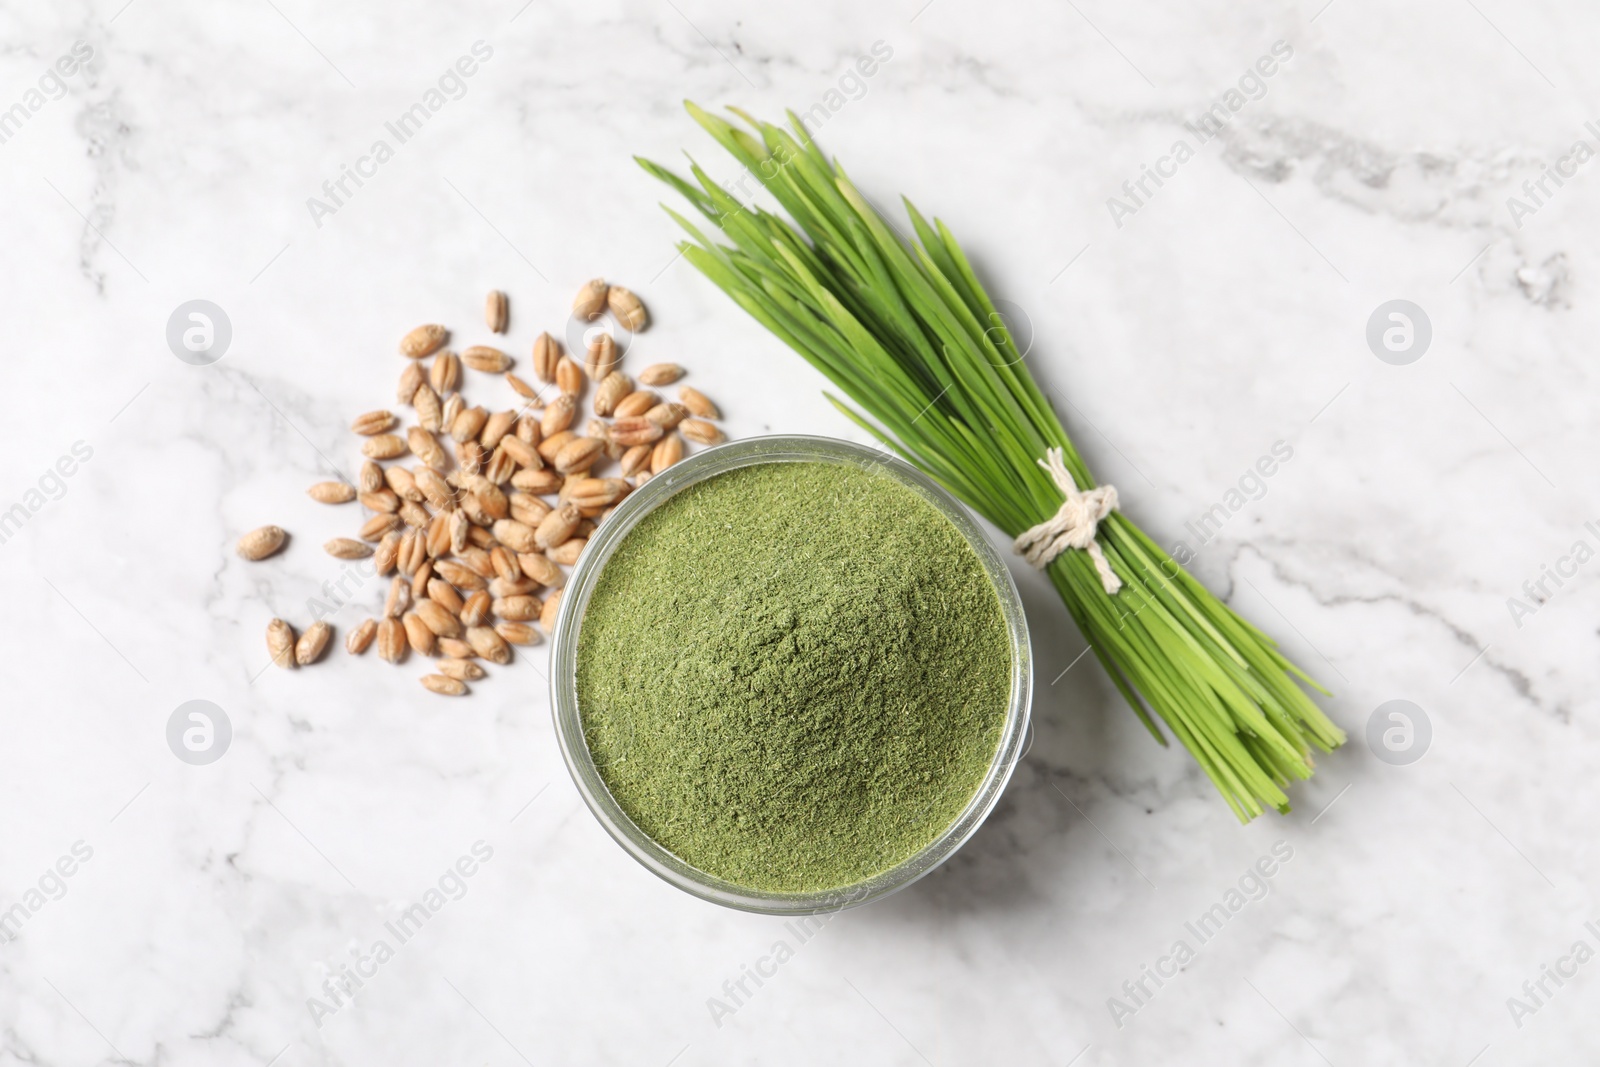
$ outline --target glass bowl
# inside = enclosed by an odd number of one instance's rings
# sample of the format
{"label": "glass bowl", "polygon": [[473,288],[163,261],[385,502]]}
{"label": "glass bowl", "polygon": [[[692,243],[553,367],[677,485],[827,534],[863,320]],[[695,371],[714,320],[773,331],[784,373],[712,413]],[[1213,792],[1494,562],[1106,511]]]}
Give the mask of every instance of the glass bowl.
{"label": "glass bowl", "polygon": [[[879,449],[827,438],[806,436],[767,436],[725,444],[696,454],[676,464],[629,495],[591,537],[565,586],[553,635],[550,678],[555,729],[564,760],[583,799],[608,833],[631,855],[653,873],[686,892],[727,907],[765,914],[808,914],[852,907],[889,895],[932,871],[968,840],[995,806],[1021,753],[1030,711],[1032,679],[1028,631],[1021,601],[1006,566],[964,506],[930,478],[907,463]],[[773,892],[737,885],[694,868],[653,840],[629,818],[607,789],[587,747],[576,689],[577,638],[587,604],[607,562],[630,531],[647,515],[684,488],[736,468],[778,462],[820,462],[850,465],[886,476],[918,493],[950,520],[975,551],[1000,603],[1011,646],[1010,701],[997,748],[984,778],[963,812],[924,848],[899,863],[855,885],[813,892]]]}

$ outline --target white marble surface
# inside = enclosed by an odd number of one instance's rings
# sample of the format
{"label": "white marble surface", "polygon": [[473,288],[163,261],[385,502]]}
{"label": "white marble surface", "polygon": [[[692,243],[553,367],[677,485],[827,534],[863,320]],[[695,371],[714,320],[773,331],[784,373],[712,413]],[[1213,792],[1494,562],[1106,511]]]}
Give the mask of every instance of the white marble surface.
{"label": "white marble surface", "polygon": [[[1592,53],[1600,21],[1580,2],[1315,0],[1184,4],[903,2],[760,5],[711,0],[341,5],[95,0],[0,11],[0,110],[81,39],[95,57],[0,146],[7,351],[2,510],[80,441],[93,454],[0,550],[6,636],[0,906],[40,903],[0,952],[0,1061],[7,1064],[734,1063],[1493,1065],[1584,1062],[1597,1054],[1594,963],[1517,1021],[1506,1001],[1583,939],[1597,904],[1594,563],[1517,626],[1505,603],[1600,521],[1593,480],[1600,164],[1587,164],[1519,227],[1505,200],[1600,118]],[[689,363],[742,437],[770,430],[852,435],[809,371],[672,255],[673,230],[632,153],[671,161],[684,146],[726,171],[678,101],[810,108],[879,40],[894,54],[820,132],[880,204],[903,192],[951,222],[999,295],[1032,322],[1032,362],[1098,472],[1121,487],[1126,509],[1169,545],[1280,439],[1294,455],[1200,553],[1194,568],[1335,690],[1326,705],[1353,740],[1295,793],[1296,812],[1240,828],[1182,752],[1155,747],[1088,659],[1058,679],[1084,647],[1045,585],[1022,574],[1040,669],[1037,740],[995,816],[950,865],[900,896],[835,918],[720,1027],[706,1003],[787,934],[778,920],[723,912],[657,882],[616,848],[580,803],[555,750],[538,651],[453,704],[371,657],[264,675],[263,626],[340,573],[317,546],[347,525],[302,495],[307,484],[356,461],[347,419],[390,400],[399,332],[427,318],[474,330],[485,289],[511,291],[516,354],[599,272],[641,291],[658,319],[638,351]],[[494,50],[466,88],[319,229],[305,203],[480,39]],[[1118,229],[1106,204],[1279,39],[1293,49],[1265,90]],[[493,857],[336,1015],[314,1021],[307,1000],[480,840]],[[1253,904],[1119,1028],[1107,1005],[1280,840],[1293,852]],[[163,340],[169,313],[197,296],[226,308],[235,339],[214,367],[180,364]],[[192,768],[168,751],[163,729],[176,705],[199,697],[226,709],[235,737],[219,763]],[[1409,367],[1380,363],[1363,340],[1368,315],[1393,297],[1418,302],[1432,319],[1432,348]],[[1374,707],[1414,700],[1432,721],[1432,749],[1410,767],[1380,762],[1361,738]],[[289,552],[250,566],[228,551],[240,531],[267,521],[294,531]],[[77,844],[93,855],[59,883],[46,873]],[[378,602],[374,582],[335,621],[342,629]]]}

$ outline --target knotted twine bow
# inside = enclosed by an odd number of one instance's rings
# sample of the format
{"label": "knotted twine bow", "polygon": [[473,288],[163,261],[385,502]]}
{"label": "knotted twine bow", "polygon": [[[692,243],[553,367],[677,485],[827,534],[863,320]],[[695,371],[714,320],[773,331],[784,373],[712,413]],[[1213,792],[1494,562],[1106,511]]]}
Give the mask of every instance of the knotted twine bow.
{"label": "knotted twine bow", "polygon": [[1106,594],[1115,595],[1123,584],[1112,570],[1096,538],[1098,523],[1106,518],[1118,505],[1117,489],[1108,483],[1081,493],[1063,463],[1063,451],[1058,448],[1047,449],[1047,458],[1036,462],[1049,473],[1065,498],[1056,514],[1050,519],[1031,528],[1015,539],[1013,548],[1036,568],[1043,569],[1058,555],[1069,548],[1086,550],[1094,563]]}

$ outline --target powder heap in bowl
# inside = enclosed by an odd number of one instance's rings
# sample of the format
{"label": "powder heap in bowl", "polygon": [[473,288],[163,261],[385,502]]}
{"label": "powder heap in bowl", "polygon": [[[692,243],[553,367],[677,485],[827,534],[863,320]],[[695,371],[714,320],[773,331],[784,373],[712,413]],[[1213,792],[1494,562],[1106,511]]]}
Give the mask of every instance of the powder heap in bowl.
{"label": "powder heap in bowl", "polygon": [[1010,692],[1010,645],[999,599],[977,555],[955,526],[923,497],[895,480],[857,467],[816,461],[768,462],[719,474],[671,496],[625,536],[599,577],[578,634],[576,685],[585,738],[600,775],[620,807],[651,838],[695,868],[738,885],[768,892],[807,892],[855,885],[917,853],[960,815],[983,781],[1003,730]]}

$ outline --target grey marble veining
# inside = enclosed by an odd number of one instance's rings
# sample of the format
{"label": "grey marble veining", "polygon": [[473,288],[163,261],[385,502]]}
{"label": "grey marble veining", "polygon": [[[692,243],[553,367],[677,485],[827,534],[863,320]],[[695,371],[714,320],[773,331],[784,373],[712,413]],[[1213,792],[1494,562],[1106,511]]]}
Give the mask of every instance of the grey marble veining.
{"label": "grey marble veining", "polygon": [[[299,0],[179,7],[157,0],[97,0],[0,11],[0,153],[8,346],[0,514],[20,503],[27,519],[0,542],[7,643],[1,812],[0,1064],[677,1063],[1506,1065],[1587,1061],[1600,938],[1593,836],[1599,500],[1594,491],[1599,161],[1592,47],[1600,24],[1581,3],[977,4],[962,0],[774,6],[691,0],[318,6]],[[1028,360],[1099,476],[1118,485],[1125,509],[1332,690],[1324,705],[1352,739],[1293,793],[1295,812],[1240,827],[1182,751],[1156,747],[1104,678],[1045,582],[1018,566],[1040,671],[1033,746],[989,823],[948,865],[904,893],[805,930],[712,908],[655,881],[609,841],[576,796],[555,747],[539,649],[453,703],[418,688],[419,668],[343,656],[295,674],[268,668],[261,632],[275,613],[299,621],[341,568],[318,547],[349,527],[303,488],[358,463],[348,419],[391,402],[399,334],[432,319],[479,338],[484,291],[511,293],[513,354],[562,321],[575,286],[599,273],[637,289],[656,318],[629,360],[679,359],[726,411],[730,432],[855,433],[820,396],[820,379],[673,255],[674,228],[633,154],[733,171],[679,108],[683,100],[822,111],[819,139],[880,206],[903,193],[949,222],[1031,343]],[[180,363],[164,337],[174,308],[201,297],[226,309],[234,340],[214,366]],[[216,764],[189,766],[167,748],[168,716],[192,698],[225,708],[234,737]],[[1368,347],[1368,319],[1397,298],[1424,309],[1432,339],[1422,358],[1396,366]],[[1367,743],[1368,719],[1392,699],[1422,708],[1432,735],[1423,759],[1397,766]],[[479,63],[403,142],[388,129],[480,43]],[[252,566],[230,553],[238,533],[268,521],[294,534],[284,555]],[[332,618],[340,634],[382,602],[370,580]],[[1276,444],[1290,452],[1269,477],[1241,481]],[[890,55],[865,79],[853,64],[880,42]],[[1227,123],[1203,138],[1194,123],[1220,101]],[[53,76],[78,41],[93,57]]]}

